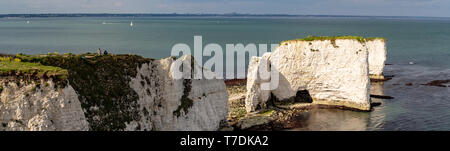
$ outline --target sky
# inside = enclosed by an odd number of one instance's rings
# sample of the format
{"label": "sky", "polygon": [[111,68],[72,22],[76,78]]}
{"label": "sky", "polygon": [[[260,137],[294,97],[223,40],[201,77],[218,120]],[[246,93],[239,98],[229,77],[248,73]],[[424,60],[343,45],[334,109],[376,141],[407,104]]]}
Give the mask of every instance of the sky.
{"label": "sky", "polygon": [[358,15],[381,16],[421,16],[450,17],[450,0],[0,0],[0,14],[10,14],[25,13],[29,14],[36,13],[230,13],[234,12],[239,13],[262,14],[282,14],[305,15]]}

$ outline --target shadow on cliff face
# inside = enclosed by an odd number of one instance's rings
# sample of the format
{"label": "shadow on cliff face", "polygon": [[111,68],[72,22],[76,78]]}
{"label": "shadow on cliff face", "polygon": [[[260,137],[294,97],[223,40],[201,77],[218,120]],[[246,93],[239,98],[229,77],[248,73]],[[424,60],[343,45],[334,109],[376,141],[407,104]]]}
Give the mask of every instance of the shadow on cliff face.
{"label": "shadow on cliff face", "polygon": [[[299,89],[293,89],[291,84],[283,74],[278,71],[276,71],[278,74],[278,88],[272,91],[269,98],[268,105],[280,104],[283,105],[297,103],[312,103],[313,99],[309,90],[305,89],[297,88]],[[290,97],[286,98],[282,95],[290,95]],[[279,97],[277,97],[281,95],[283,96]],[[284,98],[284,99],[280,99],[280,98]]]}
{"label": "shadow on cliff face", "polygon": [[299,90],[301,91],[297,91],[295,98],[296,101],[299,102],[312,103],[313,101],[312,97],[311,96],[311,95],[308,90]]}
{"label": "shadow on cliff face", "polygon": [[273,106],[277,107],[279,105],[284,105],[298,103],[312,103],[313,101],[313,100],[308,90],[299,90],[301,91],[297,91],[296,95],[286,99],[280,100],[279,100],[272,92],[267,103],[267,106]]}
{"label": "shadow on cliff face", "polygon": [[[293,90],[291,85],[290,83],[285,76],[278,71],[277,70],[278,76],[278,87],[270,92],[270,96],[265,105],[267,107],[273,106],[274,107],[280,108],[279,105],[287,105],[297,103],[312,103],[313,101],[312,97],[309,91],[305,89],[295,90]],[[256,108],[256,110],[260,110],[264,108],[259,105]],[[286,95],[286,94],[290,96],[286,98],[285,99]],[[285,95],[285,96],[278,97],[281,95]],[[284,99],[279,99],[282,98]]]}

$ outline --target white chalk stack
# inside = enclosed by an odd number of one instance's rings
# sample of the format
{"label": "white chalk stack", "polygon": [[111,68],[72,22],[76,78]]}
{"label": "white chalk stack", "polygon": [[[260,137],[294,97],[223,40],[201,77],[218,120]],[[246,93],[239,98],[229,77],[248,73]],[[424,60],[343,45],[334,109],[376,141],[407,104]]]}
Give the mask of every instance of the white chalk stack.
{"label": "white chalk stack", "polygon": [[[277,70],[278,74],[278,81],[272,77],[270,84],[274,89],[269,92],[267,91],[258,90],[264,82],[255,74],[260,67],[261,57],[252,57],[248,71],[246,107],[247,112],[252,112],[264,107],[269,99],[274,99],[279,101],[283,101],[301,98],[311,98],[314,104],[337,106],[366,111],[371,109],[369,94],[370,82],[369,75],[382,76],[386,56],[385,39],[365,39],[361,37],[355,37],[347,36],[345,37],[309,37],[304,39],[285,41],[280,44],[280,46],[267,56],[269,62],[273,70]],[[270,98],[266,96],[271,96],[277,98]]]}

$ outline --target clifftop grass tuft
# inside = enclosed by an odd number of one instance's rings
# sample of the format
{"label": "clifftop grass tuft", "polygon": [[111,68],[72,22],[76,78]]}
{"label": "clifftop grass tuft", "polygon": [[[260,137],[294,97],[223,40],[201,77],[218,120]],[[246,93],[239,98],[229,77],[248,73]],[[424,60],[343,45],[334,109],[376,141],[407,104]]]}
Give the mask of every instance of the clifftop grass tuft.
{"label": "clifftop grass tuft", "polygon": [[26,82],[28,82],[32,80],[37,80],[51,78],[57,83],[64,83],[66,80],[68,76],[68,71],[59,67],[43,65],[41,63],[37,62],[23,62],[20,58],[7,56],[9,57],[0,57],[0,76],[11,76],[22,79],[26,80]]}
{"label": "clifftop grass tuft", "polygon": [[293,41],[314,41],[318,40],[320,41],[327,40],[334,41],[340,39],[344,39],[357,40],[357,41],[362,43],[370,40],[381,39],[387,40],[385,38],[377,37],[370,37],[366,38],[359,36],[309,36],[305,38],[291,40],[283,41],[280,43],[282,44],[286,42]]}
{"label": "clifftop grass tuft", "polygon": [[50,66],[46,66],[39,63],[24,62],[10,61],[0,61],[0,74],[3,75],[11,73],[33,74],[38,73],[45,73],[51,75],[66,75],[68,74],[67,70],[58,67]]}
{"label": "clifftop grass tuft", "polygon": [[324,40],[330,40],[347,39],[352,39],[357,40],[361,42],[364,42],[364,38],[359,36],[330,36],[332,37],[326,36],[320,36],[316,37],[312,36],[308,36],[308,37],[300,39],[299,40],[303,41],[307,41]]}
{"label": "clifftop grass tuft", "polygon": [[386,41],[386,38],[382,37],[368,37],[364,39],[367,41],[379,40]]}

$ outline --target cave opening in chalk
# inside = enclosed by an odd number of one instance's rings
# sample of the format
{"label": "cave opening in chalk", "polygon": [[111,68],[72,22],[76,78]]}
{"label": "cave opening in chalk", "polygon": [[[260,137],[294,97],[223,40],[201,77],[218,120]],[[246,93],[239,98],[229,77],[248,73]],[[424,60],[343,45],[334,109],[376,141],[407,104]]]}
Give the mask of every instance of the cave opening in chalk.
{"label": "cave opening in chalk", "polygon": [[295,98],[295,102],[313,103],[311,102],[313,102],[313,100],[308,90],[300,90],[302,91],[297,91]]}
{"label": "cave opening in chalk", "polygon": [[[307,90],[300,90],[298,91],[297,91],[296,95],[290,98],[281,100],[278,98],[272,93],[271,93],[269,98],[266,104],[266,106],[271,106],[278,107],[275,105],[280,103],[282,104],[303,103],[312,103],[313,101],[313,100],[309,91]],[[263,107],[258,106],[257,109]]]}

